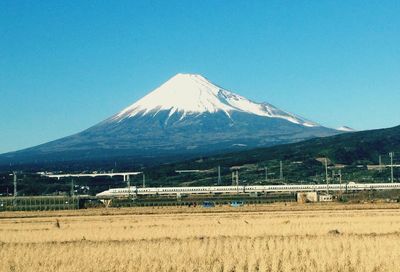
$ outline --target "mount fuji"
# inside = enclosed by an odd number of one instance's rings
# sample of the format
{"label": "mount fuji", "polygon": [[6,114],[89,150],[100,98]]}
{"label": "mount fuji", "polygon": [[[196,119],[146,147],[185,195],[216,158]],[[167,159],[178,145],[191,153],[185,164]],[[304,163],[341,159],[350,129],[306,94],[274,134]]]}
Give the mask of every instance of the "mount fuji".
{"label": "mount fuji", "polygon": [[250,148],[296,142],[311,138],[328,136],[340,133],[340,131],[328,128],[306,119],[279,109],[268,103],[257,103],[214,84],[202,76],[194,74],[177,74],[159,87],[128,107],[100,123],[80,133],[27,149],[0,155],[0,163],[44,163],[65,161],[106,160],[113,160],[117,158],[132,158],[137,162],[144,162],[169,157],[183,158],[232,151],[245,148]]}

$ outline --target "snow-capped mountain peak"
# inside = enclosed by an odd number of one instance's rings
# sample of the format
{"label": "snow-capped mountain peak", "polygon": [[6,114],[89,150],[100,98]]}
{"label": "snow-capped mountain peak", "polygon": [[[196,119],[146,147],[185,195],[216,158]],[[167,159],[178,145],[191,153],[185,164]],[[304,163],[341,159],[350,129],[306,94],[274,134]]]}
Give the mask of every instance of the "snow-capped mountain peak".
{"label": "snow-capped mountain peak", "polygon": [[91,166],[93,161],[97,161],[102,166],[119,161],[138,166],[153,165],[213,154],[298,142],[317,137],[324,137],[339,134],[338,130],[327,128],[281,110],[268,103],[256,103],[242,96],[219,87],[200,75],[184,74],[178,74],[127,108],[115,115],[79,133],[24,150],[16,152],[0,157],[0,163],[5,165],[27,163],[37,165],[39,160],[48,165],[55,165],[59,163],[87,161]]}
{"label": "snow-capped mountain peak", "polygon": [[218,93],[220,88],[212,84],[203,77],[199,75],[187,74],[177,74],[159,87],[119,113],[117,117],[132,117],[139,114],[144,115],[150,113],[156,113],[162,110],[169,110],[171,115],[175,112],[180,112],[186,114],[191,113],[216,112],[220,110],[227,112],[230,108],[218,99]]}
{"label": "snow-capped mountain peak", "polygon": [[267,103],[257,103],[239,95],[222,88],[212,83],[203,76],[196,74],[182,74],[180,73],[171,78],[163,84],[130,106],[126,108],[112,118],[115,121],[120,121],[126,118],[150,114],[155,115],[161,111],[169,111],[169,116],[176,113],[181,114],[181,119],[189,115],[195,114],[223,112],[230,117],[233,111],[242,112],[270,118],[282,118],[294,123],[309,127],[314,127],[319,125],[279,109]]}
{"label": "snow-capped mountain peak", "polygon": [[346,132],[355,132],[356,130],[347,126],[342,126],[336,129],[339,131]]}

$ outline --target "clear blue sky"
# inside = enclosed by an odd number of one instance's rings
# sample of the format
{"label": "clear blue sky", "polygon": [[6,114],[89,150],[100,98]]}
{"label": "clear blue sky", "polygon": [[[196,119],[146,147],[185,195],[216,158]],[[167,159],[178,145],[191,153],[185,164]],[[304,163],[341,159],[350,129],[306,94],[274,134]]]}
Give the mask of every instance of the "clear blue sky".
{"label": "clear blue sky", "polygon": [[279,107],[330,127],[345,125],[361,130],[394,126],[400,123],[400,1],[235,1],[231,0],[199,1],[32,1],[4,0],[0,3],[0,153],[39,144],[78,132],[106,118],[132,103],[178,72],[199,73],[220,85],[256,101],[266,101]]}

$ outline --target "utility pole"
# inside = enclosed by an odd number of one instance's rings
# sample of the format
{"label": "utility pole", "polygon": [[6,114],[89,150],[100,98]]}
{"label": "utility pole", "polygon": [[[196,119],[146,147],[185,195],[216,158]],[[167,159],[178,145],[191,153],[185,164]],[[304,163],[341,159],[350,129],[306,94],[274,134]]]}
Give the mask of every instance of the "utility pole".
{"label": "utility pole", "polygon": [[268,167],[266,166],[264,167],[265,173],[265,182],[268,182]]}
{"label": "utility pole", "polygon": [[341,193],[342,188],[341,183],[342,185],[342,177],[341,168],[338,173],[339,178],[340,190],[339,192]]}
{"label": "utility pole", "polygon": [[394,181],[393,165],[393,162],[394,152],[390,152],[389,154],[391,161],[391,183],[395,182]]}
{"label": "utility pole", "polygon": [[239,186],[239,170],[236,170],[236,186]]}
{"label": "utility pole", "polygon": [[381,174],[382,170],[382,158],[380,154],[379,156],[379,171]]}
{"label": "utility pole", "polygon": [[328,167],[327,158],[325,158],[325,173],[327,188],[327,194],[329,193],[329,189],[328,186],[329,188],[328,175]]}
{"label": "utility pole", "polygon": [[236,169],[236,183],[237,191],[239,194],[239,169]]}
{"label": "utility pole", "polygon": [[15,172],[13,172],[13,177],[14,193],[14,197],[17,197],[17,173]]}
{"label": "utility pole", "polygon": [[280,161],[280,180],[283,181],[283,168],[282,161]]}
{"label": "utility pole", "polygon": [[126,178],[128,189],[128,198],[130,197],[131,191],[130,193],[131,188],[130,183],[130,176],[128,175],[127,174]]}
{"label": "utility pole", "polygon": [[74,180],[75,179],[71,178],[71,196],[74,197]]}
{"label": "utility pole", "polygon": [[220,185],[221,183],[221,169],[219,165],[218,168],[218,180],[217,184]]}
{"label": "utility pole", "polygon": [[17,198],[16,200],[17,194],[17,174],[14,170],[13,175],[13,179],[14,189],[14,193],[13,206],[17,206]]}
{"label": "utility pole", "polygon": [[232,172],[232,186],[237,186],[237,190],[238,189],[239,183],[239,167],[233,167],[231,168]]}
{"label": "utility pole", "polygon": [[145,188],[146,187],[146,183],[145,174],[146,173],[142,172],[142,187]]}

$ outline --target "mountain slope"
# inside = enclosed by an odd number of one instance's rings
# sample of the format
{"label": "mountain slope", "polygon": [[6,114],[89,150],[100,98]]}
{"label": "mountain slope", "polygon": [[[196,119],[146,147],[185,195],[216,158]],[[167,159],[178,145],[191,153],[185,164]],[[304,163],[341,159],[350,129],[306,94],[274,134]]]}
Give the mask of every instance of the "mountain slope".
{"label": "mountain slope", "polygon": [[[380,154],[387,159],[389,151],[400,155],[400,125],[392,128],[355,132],[343,134],[322,138],[316,138],[301,142],[270,147],[264,148],[260,148],[238,152],[212,156],[205,158],[201,161],[202,165],[212,164],[205,167],[214,167],[220,164],[229,166],[253,163],[262,163],[266,161],[275,160],[300,161],[311,160],[321,157],[327,157],[332,163],[349,165],[366,164],[378,164]],[[184,168],[199,167],[200,163],[193,160],[174,165],[178,168]]]}
{"label": "mountain slope", "polygon": [[[222,177],[222,184],[231,184],[231,166],[240,166],[240,184],[280,183],[279,177],[280,173],[280,161],[282,161],[285,182],[294,183],[298,182],[325,183],[325,168],[320,158],[326,157],[331,164],[347,165],[348,167],[342,168],[343,182],[388,182],[390,175],[390,169],[386,168],[381,171],[368,171],[364,165],[377,164],[381,155],[383,164],[390,164],[388,153],[394,152],[394,164],[398,164],[400,160],[400,126],[392,128],[348,133],[324,138],[318,138],[296,143],[229,153],[194,159],[150,168],[146,170],[150,183],[157,185],[188,185],[188,179],[191,186],[217,184],[217,167],[220,166]],[[191,169],[206,170],[196,174],[176,174],[175,169]],[[394,167],[394,179],[400,178],[400,168]],[[267,166],[269,182],[265,181],[265,167]],[[333,172],[329,169],[329,176]]]}
{"label": "mountain slope", "polygon": [[0,163],[6,164],[13,163],[28,163],[32,162],[47,163],[58,161],[108,160],[127,157],[134,158],[135,162],[145,163],[156,160],[161,157],[166,158],[173,156],[184,158],[255,147],[266,146],[295,142],[315,137],[327,136],[340,133],[336,130],[326,128],[315,123],[290,113],[281,110],[267,103],[257,103],[215,85],[200,75],[178,74],[135,103],[104,121],[80,133],[28,149],[1,155]]}

